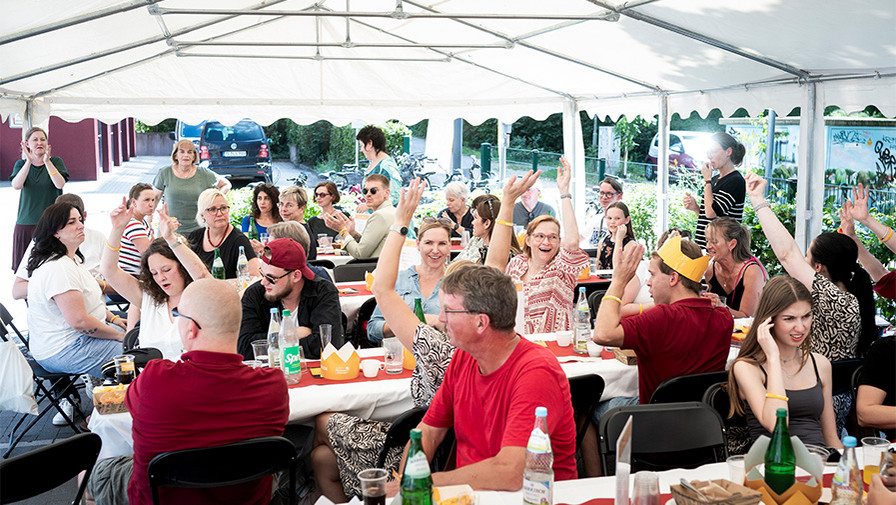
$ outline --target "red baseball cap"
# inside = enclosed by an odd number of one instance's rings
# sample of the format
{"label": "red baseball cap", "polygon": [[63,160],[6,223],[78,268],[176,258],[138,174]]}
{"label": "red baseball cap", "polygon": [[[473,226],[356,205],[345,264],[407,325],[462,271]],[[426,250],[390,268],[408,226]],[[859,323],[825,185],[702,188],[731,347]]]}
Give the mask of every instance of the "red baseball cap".
{"label": "red baseball cap", "polygon": [[310,280],[314,278],[314,273],[308,268],[306,260],[306,254],[302,246],[294,240],[287,238],[280,238],[271,241],[265,246],[265,250],[261,257],[262,261],[273,266],[289,270],[297,270],[301,272],[304,277]]}

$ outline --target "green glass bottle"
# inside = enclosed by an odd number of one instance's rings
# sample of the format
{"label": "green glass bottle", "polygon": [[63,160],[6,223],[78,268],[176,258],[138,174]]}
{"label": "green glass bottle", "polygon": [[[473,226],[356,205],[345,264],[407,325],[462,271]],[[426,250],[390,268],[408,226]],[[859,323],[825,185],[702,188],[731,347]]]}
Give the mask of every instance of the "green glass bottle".
{"label": "green glass bottle", "polygon": [[421,322],[426,323],[425,315],[423,311],[422,304],[422,298],[415,298],[415,302],[414,311],[415,314]]}
{"label": "green glass bottle", "polygon": [[791,487],[795,480],[795,458],[787,424],[787,409],[779,408],[776,412],[776,422],[772,437],[765,455],[765,483],[776,493],[781,495]]}
{"label": "green glass bottle", "polygon": [[249,225],[247,233],[247,237],[251,240],[258,240],[259,237],[254,217],[250,216],[249,219]]}
{"label": "green glass bottle", "polygon": [[217,247],[214,251],[214,257],[212,265],[212,276],[216,279],[225,280],[225,271],[223,261],[220,254],[220,251]]}
{"label": "green glass bottle", "polygon": [[433,484],[428,461],[422,447],[422,432],[418,429],[411,429],[410,434],[410,445],[402,476],[400,490],[402,505],[432,505],[432,490]]}

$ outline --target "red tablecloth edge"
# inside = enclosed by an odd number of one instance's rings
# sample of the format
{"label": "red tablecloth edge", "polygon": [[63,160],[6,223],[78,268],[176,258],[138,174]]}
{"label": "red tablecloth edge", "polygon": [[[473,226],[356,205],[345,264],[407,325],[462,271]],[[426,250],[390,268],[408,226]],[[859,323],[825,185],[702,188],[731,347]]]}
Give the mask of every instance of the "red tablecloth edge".
{"label": "red tablecloth edge", "polygon": [[358,284],[354,284],[337,286],[339,290],[350,288],[359,291],[356,293],[345,293],[339,292],[339,296],[345,297],[346,296],[361,296],[363,295],[372,296],[372,292],[368,290],[365,283]]}

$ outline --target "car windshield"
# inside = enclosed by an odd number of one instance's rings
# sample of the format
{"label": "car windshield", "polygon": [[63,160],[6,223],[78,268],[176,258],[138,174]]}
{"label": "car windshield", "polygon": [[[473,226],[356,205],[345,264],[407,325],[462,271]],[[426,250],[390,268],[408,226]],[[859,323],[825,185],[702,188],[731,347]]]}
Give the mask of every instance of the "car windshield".
{"label": "car windshield", "polygon": [[197,125],[190,125],[182,122],[180,136],[181,138],[188,137],[200,137],[202,129],[204,122]]}
{"label": "car windshield", "polygon": [[219,123],[216,122],[207,124],[205,136],[207,140],[239,141],[250,140],[255,140],[263,138],[263,132],[258,124],[250,122],[241,122],[231,126],[226,126]]}

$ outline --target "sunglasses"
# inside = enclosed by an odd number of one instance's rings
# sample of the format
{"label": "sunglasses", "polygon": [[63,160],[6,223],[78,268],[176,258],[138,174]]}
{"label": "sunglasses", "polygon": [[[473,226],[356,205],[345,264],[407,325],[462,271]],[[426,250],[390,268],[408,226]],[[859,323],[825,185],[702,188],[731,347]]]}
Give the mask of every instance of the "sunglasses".
{"label": "sunglasses", "polygon": [[331,194],[329,193],[315,193],[315,197],[318,198],[329,196],[331,196]]}
{"label": "sunglasses", "polygon": [[281,279],[293,272],[293,270],[288,270],[287,272],[280,276],[275,277],[269,274],[262,273],[261,277],[265,280],[270,284],[275,284]]}
{"label": "sunglasses", "polygon": [[362,194],[366,196],[369,192],[370,195],[376,195],[380,188],[374,187],[370,188],[363,188],[362,190]]}
{"label": "sunglasses", "polygon": [[431,216],[427,216],[422,219],[422,223],[426,224],[437,223],[453,228],[455,226],[455,222],[448,218],[443,217],[439,218]]}
{"label": "sunglasses", "polygon": [[196,320],[189,316],[183,314],[178,311],[177,307],[173,307],[171,311],[172,316],[177,317],[182,317],[189,320],[195,324],[197,328],[201,330],[202,329],[198,322]]}

